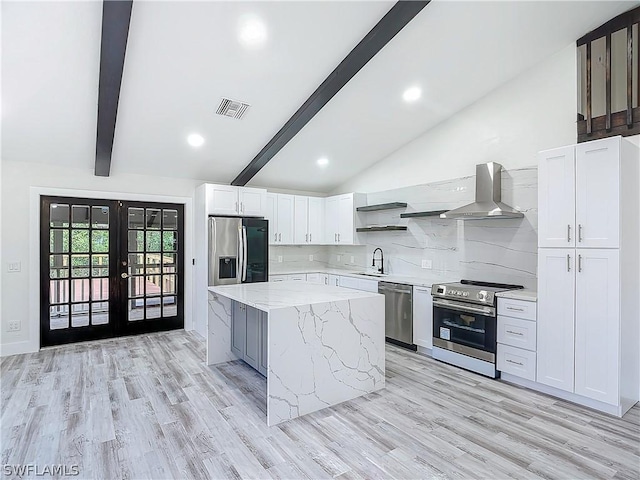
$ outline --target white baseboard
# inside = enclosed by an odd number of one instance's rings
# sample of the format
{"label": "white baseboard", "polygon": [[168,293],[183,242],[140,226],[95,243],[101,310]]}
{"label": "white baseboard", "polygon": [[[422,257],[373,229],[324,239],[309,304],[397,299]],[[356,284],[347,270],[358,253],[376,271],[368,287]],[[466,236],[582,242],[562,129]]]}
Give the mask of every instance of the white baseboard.
{"label": "white baseboard", "polygon": [[631,406],[626,409],[622,406],[615,406],[591,399],[569,392],[565,391],[526,379],[502,372],[501,376],[501,380],[533,390],[583,406],[609,414],[618,417],[622,417]]}
{"label": "white baseboard", "polygon": [[0,356],[2,357],[21,354],[28,353],[33,353],[38,351],[39,349],[33,345],[31,341],[22,341],[20,342],[7,343],[5,344],[0,344]]}

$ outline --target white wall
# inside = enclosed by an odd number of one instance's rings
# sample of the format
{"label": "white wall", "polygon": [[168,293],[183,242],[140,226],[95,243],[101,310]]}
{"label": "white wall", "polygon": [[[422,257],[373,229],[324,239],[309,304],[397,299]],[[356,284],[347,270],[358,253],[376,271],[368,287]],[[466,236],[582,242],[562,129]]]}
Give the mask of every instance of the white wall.
{"label": "white wall", "polygon": [[536,152],[576,142],[577,77],[575,45],[569,45],[557,54],[494,91],[474,104],[461,111],[437,127],[433,128],[368,169],[353,177],[336,189],[333,193],[356,191],[368,193],[462,177],[475,174],[475,164],[496,160],[509,170],[536,165]]}
{"label": "white wall", "polygon": [[[38,189],[66,189],[77,190],[76,196],[94,197],[105,191],[105,198],[153,200],[158,201],[179,201],[185,205],[185,327],[190,327],[192,274],[190,260],[192,251],[191,238],[192,224],[191,199],[196,185],[202,181],[124,174],[107,177],[95,177],[91,169],[77,169],[25,162],[9,161],[3,158],[1,185],[1,216],[2,220],[1,245],[1,290],[0,345],[3,355],[36,350],[39,345],[39,317],[37,301],[40,294],[33,289],[38,287],[38,272],[37,237],[39,233],[37,195]],[[21,273],[7,273],[7,262],[21,261]],[[9,320],[21,320],[20,332],[6,332]]]}

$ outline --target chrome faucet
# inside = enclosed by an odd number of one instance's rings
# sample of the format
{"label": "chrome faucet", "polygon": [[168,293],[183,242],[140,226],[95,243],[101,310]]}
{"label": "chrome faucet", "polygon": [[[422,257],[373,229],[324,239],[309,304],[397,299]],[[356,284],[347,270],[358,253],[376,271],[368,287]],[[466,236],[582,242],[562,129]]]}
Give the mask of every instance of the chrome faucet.
{"label": "chrome faucet", "polygon": [[373,251],[372,262],[372,266],[375,267],[376,265],[376,260],[375,255],[378,250],[379,250],[381,255],[380,262],[381,262],[380,266],[378,270],[380,274],[384,274],[384,256],[383,251],[382,249],[378,247]]}

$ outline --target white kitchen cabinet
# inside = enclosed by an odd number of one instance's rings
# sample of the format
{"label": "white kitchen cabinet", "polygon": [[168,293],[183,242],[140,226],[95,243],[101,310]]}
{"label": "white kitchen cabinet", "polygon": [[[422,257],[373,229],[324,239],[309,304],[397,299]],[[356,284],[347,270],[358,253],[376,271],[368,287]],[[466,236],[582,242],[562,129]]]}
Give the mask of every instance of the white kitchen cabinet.
{"label": "white kitchen cabinet", "polygon": [[266,196],[266,208],[265,217],[269,222],[269,245],[289,244],[293,244],[294,228],[294,195],[282,194],[268,193]]}
{"label": "white kitchen cabinet", "polygon": [[354,193],[350,193],[331,197],[327,197],[325,205],[325,241],[329,244],[358,244],[358,238],[356,234],[356,228],[361,226],[359,215],[356,211],[356,208],[365,204],[365,195]]}
{"label": "white kitchen cabinet", "polygon": [[576,146],[576,204],[577,246],[595,248],[616,248],[620,246],[619,240],[620,228],[619,216],[621,199],[620,178],[620,137],[615,137],[595,141],[582,143]]}
{"label": "white kitchen cabinet", "polygon": [[339,276],[338,279],[338,286],[352,289],[359,290],[359,279],[353,277]]}
{"label": "white kitchen cabinet", "polygon": [[267,193],[266,190],[246,187],[239,187],[238,190],[239,214],[243,216],[257,216],[261,217],[266,215],[266,197]]}
{"label": "white kitchen cabinet", "polygon": [[266,200],[267,193],[266,190],[246,187],[239,187],[227,185],[206,184],[206,193],[207,215],[214,215],[253,216],[265,216]]}
{"label": "white kitchen cabinet", "polygon": [[288,281],[288,276],[286,275],[269,275],[269,282],[283,282]]}
{"label": "white kitchen cabinet", "polygon": [[327,274],[317,273],[309,273],[307,274],[306,275],[306,281],[309,283],[326,285],[328,282],[328,278]]}
{"label": "white kitchen cabinet", "polygon": [[300,282],[305,282],[306,280],[306,274],[291,274],[287,276],[287,281]]}
{"label": "white kitchen cabinet", "polygon": [[207,212],[208,215],[238,215],[239,208],[238,203],[238,190],[236,186],[225,185],[207,184],[206,192]]}
{"label": "white kitchen cabinet", "polygon": [[430,350],[433,346],[433,307],[430,287],[413,286],[413,341],[418,347],[422,347]]}
{"label": "white kitchen cabinet", "polygon": [[540,248],[563,248],[572,246],[588,248],[618,248],[620,244],[621,166],[621,137],[614,137],[541,152],[538,157],[539,162],[538,179],[539,193],[538,197],[539,219],[538,227]]}
{"label": "white kitchen cabinet", "polygon": [[[639,199],[638,176],[640,152],[637,146],[619,136],[574,145],[576,154],[575,169],[575,244],[573,248],[554,248],[556,244],[546,242],[553,235],[547,235],[543,226],[552,223],[557,212],[552,208],[543,208],[547,197],[552,198],[556,192],[550,191],[549,178],[558,171],[544,168],[546,151],[541,154],[539,204],[540,246],[549,245],[538,250],[537,382],[570,393],[566,398],[618,416],[623,415],[640,397],[640,360],[637,344],[640,281],[638,277],[640,262],[638,247],[640,243],[638,207]],[[560,181],[555,188],[564,188]]]}
{"label": "white kitchen cabinet", "polygon": [[339,280],[341,278],[337,275],[333,275],[329,274],[328,277],[328,284],[332,286],[339,286]]}
{"label": "white kitchen cabinet", "polygon": [[537,346],[537,382],[567,391],[574,392],[574,367],[575,267],[575,249],[539,249],[538,258],[538,293]]}
{"label": "white kitchen cabinet", "polygon": [[539,247],[556,247],[560,248],[574,246],[576,237],[575,226],[575,146],[570,146],[538,153],[538,207],[539,211],[538,232],[538,239]]}
{"label": "white kitchen cabinet", "polygon": [[578,267],[576,275],[575,356],[575,393],[607,403],[616,405],[618,401],[618,375],[612,373],[620,370],[620,310],[619,253],[617,249],[578,249]]}
{"label": "white kitchen cabinet", "polygon": [[318,197],[308,197],[308,220],[309,244],[324,244],[325,203],[325,199]]}
{"label": "white kitchen cabinet", "polygon": [[320,244],[324,243],[324,199],[319,197],[295,196],[294,205],[294,244]]}

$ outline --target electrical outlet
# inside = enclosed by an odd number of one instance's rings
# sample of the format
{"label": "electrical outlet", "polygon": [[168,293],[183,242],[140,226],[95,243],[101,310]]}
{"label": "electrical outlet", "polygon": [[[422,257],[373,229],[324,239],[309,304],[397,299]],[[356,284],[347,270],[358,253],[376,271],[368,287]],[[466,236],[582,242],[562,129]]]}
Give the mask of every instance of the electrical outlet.
{"label": "electrical outlet", "polygon": [[21,271],[21,262],[17,261],[19,262],[9,262],[8,265],[8,272],[12,273],[16,273]]}
{"label": "electrical outlet", "polygon": [[432,269],[432,260],[422,260],[422,268],[425,269]]}
{"label": "electrical outlet", "polygon": [[314,257],[313,254],[310,254],[309,257],[309,261],[313,261]]}
{"label": "electrical outlet", "polygon": [[341,255],[337,255],[337,262],[340,262],[341,260]]}
{"label": "electrical outlet", "polygon": [[21,321],[19,320],[8,321],[8,329],[6,329],[10,332],[16,332],[21,330]]}
{"label": "electrical outlet", "polygon": [[351,256],[350,258],[350,262],[351,264],[355,263],[354,256]]}
{"label": "electrical outlet", "polygon": [[282,255],[278,255],[278,263],[282,263],[283,259]]}

